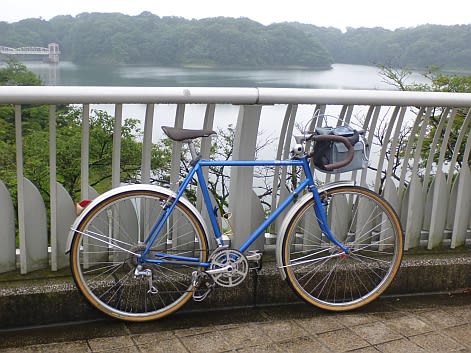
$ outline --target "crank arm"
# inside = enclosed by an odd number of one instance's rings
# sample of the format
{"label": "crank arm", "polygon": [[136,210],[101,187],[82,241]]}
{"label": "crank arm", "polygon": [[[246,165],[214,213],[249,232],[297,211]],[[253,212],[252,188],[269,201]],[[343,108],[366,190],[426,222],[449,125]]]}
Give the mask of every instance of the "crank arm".
{"label": "crank arm", "polygon": [[230,265],[220,268],[211,270],[208,270],[204,271],[208,274],[212,274],[210,275],[217,274],[231,272],[233,269],[234,268]]}

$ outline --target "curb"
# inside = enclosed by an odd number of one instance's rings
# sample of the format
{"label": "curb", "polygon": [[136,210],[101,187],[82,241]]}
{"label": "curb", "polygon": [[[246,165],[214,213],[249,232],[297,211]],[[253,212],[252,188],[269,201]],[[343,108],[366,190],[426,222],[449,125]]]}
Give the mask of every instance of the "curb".
{"label": "curb", "polygon": [[[104,318],[104,315],[93,308],[82,298],[69,275],[45,280],[25,280],[8,283],[8,288],[0,288],[0,329],[8,329],[20,327],[55,324],[65,322],[90,320]],[[412,294],[421,294],[443,292],[461,292],[471,287],[471,253],[467,253],[426,256],[421,255],[413,256],[406,256],[395,279],[385,294],[393,296]],[[179,311],[199,311],[213,309],[251,307],[291,303],[300,301],[286,282],[282,280],[273,262],[267,262],[259,273],[251,272],[243,284],[234,288],[217,288],[204,302],[195,302],[191,301]]]}

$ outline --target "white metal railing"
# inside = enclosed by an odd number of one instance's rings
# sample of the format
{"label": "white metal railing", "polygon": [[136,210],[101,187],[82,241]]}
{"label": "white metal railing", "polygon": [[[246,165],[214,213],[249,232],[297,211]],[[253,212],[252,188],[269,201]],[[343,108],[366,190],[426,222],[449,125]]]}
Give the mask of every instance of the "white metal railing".
{"label": "white metal railing", "polygon": [[[222,121],[236,125],[234,158],[254,158],[257,139],[265,138],[258,131],[268,128],[274,131],[278,140],[277,146],[272,153],[265,152],[267,158],[288,158],[292,135],[299,123],[305,124],[316,112],[337,116],[341,122],[329,120],[329,124],[353,123],[364,129],[370,146],[370,169],[334,175],[316,174],[322,183],[342,179],[354,179],[359,183],[381,192],[389,200],[401,217],[406,235],[406,249],[446,247],[451,248],[464,246],[471,233],[471,176],[469,162],[471,146],[471,94],[383,91],[317,90],[313,89],[172,87],[147,88],[129,87],[0,87],[0,104],[15,105],[18,205],[11,204],[10,191],[0,182],[0,273],[18,269],[25,273],[41,268],[50,268],[54,271],[68,265],[68,259],[64,252],[68,229],[75,216],[73,201],[56,179],[56,104],[74,104],[83,106],[81,157],[81,198],[92,198],[88,180],[89,128],[90,109],[97,104],[111,112],[115,118],[112,167],[112,186],[120,184],[120,134],[122,122],[129,107],[139,107],[144,131],[141,170],[141,182],[149,182],[151,175],[151,148],[157,137],[156,127],[163,124],[161,108],[171,112],[171,123],[176,127],[214,128]],[[50,217],[36,187],[23,176],[22,104],[43,104],[49,106],[49,121]],[[265,213],[252,189],[254,171],[247,169],[231,170],[231,191],[230,206],[233,217],[234,244],[238,243],[238,233],[244,237]],[[179,152],[180,144],[175,144],[171,181],[175,184],[178,180]],[[288,193],[286,188],[277,188],[275,184],[271,202],[273,206]],[[431,140],[427,157],[421,152],[426,136]],[[285,180],[287,170],[274,170],[276,179]],[[440,117],[430,136],[431,120],[435,115]],[[208,155],[210,140],[204,140],[201,149]],[[447,150],[447,143],[453,139],[455,143],[451,152]],[[319,119],[312,124],[320,126],[326,122]],[[14,240],[18,231],[19,251]],[[391,153],[398,151],[397,158],[392,158]]]}

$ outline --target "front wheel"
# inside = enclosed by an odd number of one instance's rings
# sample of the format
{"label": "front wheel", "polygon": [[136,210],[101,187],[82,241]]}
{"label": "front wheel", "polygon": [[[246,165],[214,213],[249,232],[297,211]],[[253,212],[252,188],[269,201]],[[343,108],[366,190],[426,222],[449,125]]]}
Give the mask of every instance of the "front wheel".
{"label": "front wheel", "polygon": [[191,298],[193,289],[192,284],[192,272],[198,269],[196,263],[207,261],[208,246],[204,229],[193,212],[181,202],[179,202],[152,246],[146,258],[153,259],[164,259],[177,256],[196,259],[194,266],[188,261],[182,264],[176,263],[157,264],[138,260],[146,247],[145,241],[152,228],[162,214],[164,205],[170,200],[168,194],[143,189],[122,192],[105,199],[89,211],[77,228],[72,242],[70,260],[72,274],[78,288],[89,302],[95,307],[110,316],[128,321],[146,321],[160,318],[177,310]]}
{"label": "front wheel", "polygon": [[336,245],[330,242],[320,229],[314,211],[314,202],[313,197],[307,200],[290,220],[282,244],[282,259],[289,284],[299,296],[309,303],[326,310],[345,311],[358,308],[376,299],[390,285],[400,266],[403,252],[403,235],[399,219],[392,207],[380,196],[365,188],[354,186],[343,186],[330,189],[320,194],[329,226],[336,238],[350,249],[348,254],[343,253]]}

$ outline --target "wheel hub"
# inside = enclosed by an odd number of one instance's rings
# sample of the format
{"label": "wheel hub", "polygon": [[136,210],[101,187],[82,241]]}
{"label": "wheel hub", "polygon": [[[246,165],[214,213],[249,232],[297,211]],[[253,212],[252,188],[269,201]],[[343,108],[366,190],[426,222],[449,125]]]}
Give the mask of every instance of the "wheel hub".
{"label": "wheel hub", "polygon": [[[140,257],[132,254],[129,254],[129,256],[128,263],[133,267],[134,267],[140,264],[142,262],[139,261]],[[142,244],[132,247],[130,250],[132,253],[140,255],[145,251],[146,247],[146,245]]]}

